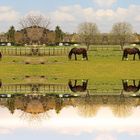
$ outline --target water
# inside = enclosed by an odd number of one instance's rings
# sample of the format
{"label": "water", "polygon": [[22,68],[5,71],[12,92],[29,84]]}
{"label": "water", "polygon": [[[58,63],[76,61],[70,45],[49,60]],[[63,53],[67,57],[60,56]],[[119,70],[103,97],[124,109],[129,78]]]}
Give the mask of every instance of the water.
{"label": "water", "polygon": [[[112,84],[104,84],[99,85],[99,83],[93,86],[93,84],[88,81],[88,84],[85,90],[85,86],[83,91],[79,90],[80,84],[83,88],[83,83],[78,82],[77,86],[78,91],[72,91],[69,86],[69,80],[66,84],[49,84],[45,83],[39,84],[35,83],[29,84],[22,84],[2,83],[0,90],[0,139],[4,140],[8,140],[12,139],[17,140],[33,139],[35,140],[39,139],[44,140],[48,139],[75,140],[108,140],[139,140],[140,134],[140,102],[139,89],[135,90],[138,85],[137,79],[135,85],[133,85],[133,81],[134,80],[128,82],[126,87],[121,80],[118,85]],[[74,88],[74,81],[71,82]]]}

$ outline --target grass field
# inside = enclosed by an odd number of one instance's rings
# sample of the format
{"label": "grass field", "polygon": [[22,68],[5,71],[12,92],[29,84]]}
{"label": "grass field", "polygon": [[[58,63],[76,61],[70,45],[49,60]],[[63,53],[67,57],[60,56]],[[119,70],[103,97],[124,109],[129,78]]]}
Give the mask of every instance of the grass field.
{"label": "grass field", "polygon": [[[7,79],[12,78],[19,80],[27,76],[45,76],[48,80],[51,79],[60,79],[66,81],[69,79],[89,79],[92,81],[107,81],[125,79],[140,79],[140,60],[132,61],[132,56],[129,56],[129,60],[127,61],[121,61],[122,53],[121,51],[101,50],[98,51],[90,51],[89,54],[89,61],[83,61],[81,60],[81,56],[78,56],[78,61],[73,61],[75,60],[69,61],[67,57],[68,56],[60,56],[38,57],[24,57],[4,56],[2,60],[1,62],[0,60],[0,79],[3,79],[7,81]],[[26,64],[24,63],[28,62],[31,64]],[[40,64],[41,62],[46,63],[44,64]],[[137,56],[136,59],[138,59]]]}

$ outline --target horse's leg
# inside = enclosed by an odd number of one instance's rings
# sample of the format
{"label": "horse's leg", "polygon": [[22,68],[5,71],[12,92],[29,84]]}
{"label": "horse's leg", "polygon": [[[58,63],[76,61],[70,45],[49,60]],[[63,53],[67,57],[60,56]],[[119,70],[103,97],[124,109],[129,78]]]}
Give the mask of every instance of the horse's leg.
{"label": "horse's leg", "polygon": [[75,60],[77,60],[77,57],[75,53]]}
{"label": "horse's leg", "polygon": [[77,84],[77,80],[75,80],[75,85],[74,86],[78,85]]}
{"label": "horse's leg", "polygon": [[126,60],[128,60],[128,54],[126,54]]}
{"label": "horse's leg", "polygon": [[86,55],[86,60],[88,60],[88,57],[86,52],[85,57]]}
{"label": "horse's leg", "polygon": [[133,80],[133,84],[136,88],[135,80]]}
{"label": "horse's leg", "polygon": [[82,58],[83,56],[82,60],[84,60],[85,56],[86,55],[82,54]]}
{"label": "horse's leg", "polygon": [[134,54],[133,59],[134,61],[135,59],[135,55],[137,54]]}
{"label": "horse's leg", "polygon": [[126,55],[124,51],[123,53],[122,60],[123,61]]}

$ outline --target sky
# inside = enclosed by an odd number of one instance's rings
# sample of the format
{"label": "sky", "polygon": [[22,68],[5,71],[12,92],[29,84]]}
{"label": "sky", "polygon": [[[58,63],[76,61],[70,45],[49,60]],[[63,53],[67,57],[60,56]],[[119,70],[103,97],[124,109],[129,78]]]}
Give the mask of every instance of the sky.
{"label": "sky", "polygon": [[102,140],[139,140],[140,132],[140,123],[139,119],[140,113],[140,107],[134,107],[133,110],[133,114],[132,114],[126,118],[121,118],[115,117],[109,107],[101,107],[98,111],[97,115],[93,117],[85,117],[80,115],[78,109],[74,107],[67,107],[62,109],[59,115],[54,110],[50,110],[48,113],[49,117],[42,117],[46,115],[44,115],[40,116],[40,119],[36,120],[31,123],[30,124],[31,118],[29,117],[28,119],[29,114],[23,113],[22,111],[16,110],[14,114],[10,114],[9,110],[3,107],[1,108],[0,106],[0,139],[5,140],[12,140],[10,139],[19,140],[31,139],[36,140],[44,140],[48,139],[67,140]]}
{"label": "sky", "polygon": [[49,19],[50,19],[51,23],[49,28],[51,29],[55,29],[55,26],[59,25],[64,32],[76,32],[79,24],[83,22],[91,22],[96,23],[98,27],[101,32],[109,32],[111,29],[113,24],[117,22],[128,22],[132,24],[134,33],[135,32],[140,33],[140,14],[139,16],[140,10],[140,0],[0,0],[0,32],[4,32],[8,30],[11,25],[15,25],[16,29],[20,29],[21,28],[19,22],[23,17],[29,14],[41,14],[45,16]]}

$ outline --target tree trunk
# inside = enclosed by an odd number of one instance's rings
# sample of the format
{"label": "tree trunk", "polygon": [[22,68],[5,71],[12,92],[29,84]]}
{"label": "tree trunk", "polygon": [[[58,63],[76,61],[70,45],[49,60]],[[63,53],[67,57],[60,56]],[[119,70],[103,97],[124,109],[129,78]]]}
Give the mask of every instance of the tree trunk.
{"label": "tree trunk", "polygon": [[121,50],[123,50],[124,46],[125,45],[119,45],[121,46]]}
{"label": "tree trunk", "polygon": [[87,52],[89,50],[89,46],[91,45],[87,44],[86,47],[87,45]]}

